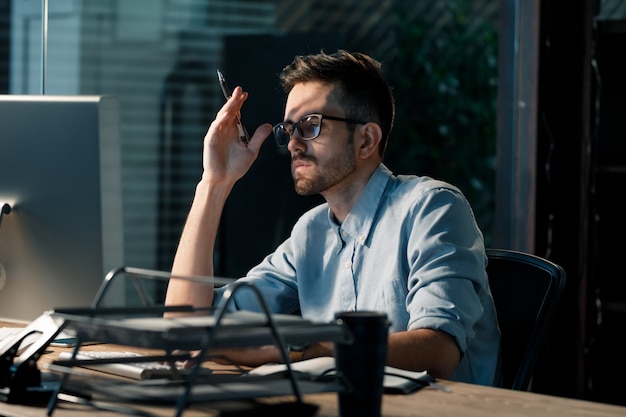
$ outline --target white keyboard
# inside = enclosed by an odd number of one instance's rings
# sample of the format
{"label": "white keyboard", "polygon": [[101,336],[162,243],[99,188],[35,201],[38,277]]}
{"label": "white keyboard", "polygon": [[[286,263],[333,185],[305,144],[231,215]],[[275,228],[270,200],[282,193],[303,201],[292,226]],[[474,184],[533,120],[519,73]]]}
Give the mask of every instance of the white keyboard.
{"label": "white keyboard", "polygon": [[[83,367],[119,376],[140,380],[163,378],[184,377],[190,373],[192,369],[184,369],[181,363],[176,365],[175,371],[167,364],[156,362],[134,362],[132,363],[112,363],[93,365],[80,365]],[[145,356],[134,352],[110,351],[81,351],[75,358],[80,360],[95,359],[110,359],[136,357],[143,357]],[[59,360],[70,360],[73,354],[69,352],[61,352],[59,356]],[[203,374],[211,373],[209,369],[203,368],[199,370]]]}

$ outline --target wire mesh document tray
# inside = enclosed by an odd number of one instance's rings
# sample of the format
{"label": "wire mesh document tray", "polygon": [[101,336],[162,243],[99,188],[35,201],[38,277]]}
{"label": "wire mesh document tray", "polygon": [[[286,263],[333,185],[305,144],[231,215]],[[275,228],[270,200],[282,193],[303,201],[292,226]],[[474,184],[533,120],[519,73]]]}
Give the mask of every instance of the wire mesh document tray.
{"label": "wire mesh document tray", "polygon": [[[320,342],[336,342],[349,343],[352,337],[348,329],[340,323],[315,323],[297,316],[271,313],[258,289],[246,281],[232,283],[219,305],[212,311],[204,311],[185,306],[155,306],[149,303],[139,308],[98,307],[116,274],[123,273],[137,276],[163,274],[153,271],[121,269],[108,276],[91,308],[56,309],[51,313],[54,319],[63,323],[62,328],[76,335],[77,341],[71,358],[54,361],[48,368],[62,375],[58,388],[48,404],[48,415],[52,414],[59,399],[86,404],[99,408],[113,409],[134,414],[131,404],[175,404],[175,415],[179,416],[190,403],[226,401],[293,395],[296,399],[294,404],[304,406],[302,394],[343,391],[347,387],[341,376],[318,378],[293,371],[287,348],[288,344],[302,344]],[[185,378],[172,378],[142,381],[125,381],[100,375],[95,376],[80,368],[92,359],[77,359],[84,341],[92,341],[148,349],[160,352],[142,357],[140,361],[160,361],[174,365],[175,361],[189,358],[189,351],[198,351],[200,357],[206,358],[211,349],[253,347],[273,344],[279,349],[287,370],[283,373],[269,376],[208,374],[199,372],[201,365],[199,361]],[[229,311],[228,306],[236,292],[245,290],[254,292],[262,312]],[[95,359],[101,364],[135,360],[127,358]],[[172,311],[204,314],[182,316],[162,315]]]}
{"label": "wire mesh document tray", "polygon": [[159,317],[144,317],[110,318],[99,316],[96,310],[90,311],[93,316],[72,314],[70,309],[52,313],[55,318],[63,320],[65,329],[75,332],[77,337],[82,340],[95,340],[106,343],[167,350],[196,350],[209,343],[212,348],[229,348],[259,346],[274,343],[273,327],[278,330],[287,344],[300,344],[318,341],[341,341],[347,337],[345,328],[335,324],[315,323],[290,315],[272,315],[273,326],[265,314],[243,311],[224,313],[220,320],[220,316],[198,316],[163,318]]}

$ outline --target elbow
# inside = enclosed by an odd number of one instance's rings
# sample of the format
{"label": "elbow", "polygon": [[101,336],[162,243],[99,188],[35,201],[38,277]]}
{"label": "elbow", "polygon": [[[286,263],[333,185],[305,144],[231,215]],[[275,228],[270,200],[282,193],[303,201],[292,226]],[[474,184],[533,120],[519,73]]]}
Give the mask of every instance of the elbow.
{"label": "elbow", "polygon": [[431,362],[428,372],[436,378],[445,379],[450,379],[454,373],[462,357],[461,351],[452,336],[446,335],[446,341],[439,345],[438,351],[439,353]]}
{"label": "elbow", "polygon": [[435,361],[432,362],[430,366],[427,367],[427,372],[432,376],[438,379],[450,379],[454,373],[459,362],[460,358],[460,354],[455,357],[447,355],[443,355]]}

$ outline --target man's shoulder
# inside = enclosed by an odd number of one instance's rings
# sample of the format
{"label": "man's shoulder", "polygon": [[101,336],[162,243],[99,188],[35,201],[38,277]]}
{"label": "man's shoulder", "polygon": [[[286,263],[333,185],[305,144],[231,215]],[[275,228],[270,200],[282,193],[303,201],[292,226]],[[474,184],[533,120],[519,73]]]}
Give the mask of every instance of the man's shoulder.
{"label": "man's shoulder", "polygon": [[409,175],[398,175],[393,177],[392,178],[390,192],[393,193],[409,194],[418,197],[431,192],[439,190],[453,192],[451,193],[462,195],[461,189],[448,182],[427,176]]}
{"label": "man's shoulder", "polygon": [[420,195],[433,190],[448,190],[457,193],[462,194],[458,187],[443,180],[436,179],[427,175],[407,174],[397,174],[393,172],[384,164],[380,164],[378,168],[370,180],[369,187],[373,189],[379,188],[382,192],[383,189],[387,195],[392,194],[399,194]]}
{"label": "man's shoulder", "polygon": [[326,223],[328,222],[328,203],[322,203],[308,210],[301,215],[298,220],[296,224],[297,225],[307,224],[313,222],[318,222],[322,221]]}

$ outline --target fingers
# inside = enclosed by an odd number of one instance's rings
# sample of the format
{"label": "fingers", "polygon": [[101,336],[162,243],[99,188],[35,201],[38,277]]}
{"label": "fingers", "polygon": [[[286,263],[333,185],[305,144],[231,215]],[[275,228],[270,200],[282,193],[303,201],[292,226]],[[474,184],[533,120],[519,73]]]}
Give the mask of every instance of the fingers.
{"label": "fingers", "polygon": [[217,113],[216,120],[223,119],[227,121],[234,126],[236,121],[236,117],[241,117],[241,109],[249,94],[243,92],[240,86],[236,87],[231,96]]}
{"label": "fingers", "polygon": [[233,91],[232,95],[225,103],[222,108],[223,109],[230,113],[232,112],[239,116],[244,102],[248,99],[248,93],[243,91],[241,87],[237,86]]}
{"label": "fingers", "polygon": [[255,152],[259,150],[261,146],[271,133],[272,131],[272,126],[267,123],[258,127],[255,131],[250,140],[248,146],[251,150]]}
{"label": "fingers", "polygon": [[[219,125],[228,126],[229,136],[234,136],[237,132],[237,137],[239,136],[236,124],[238,118],[245,125],[245,115],[242,116],[241,110],[248,97],[248,93],[244,92],[239,85],[233,91],[231,96],[217,114],[216,121]],[[269,124],[263,124],[256,129],[249,142],[248,147],[252,152],[256,153],[267,138],[271,133],[273,127]]]}
{"label": "fingers", "polygon": [[196,365],[200,360],[201,362],[200,353],[202,353],[198,350],[194,351],[191,351],[190,354],[191,358],[188,359],[183,362],[183,368],[185,369],[189,369]]}
{"label": "fingers", "polygon": [[183,369],[190,369],[194,367],[197,363],[197,360],[195,359],[188,359],[183,362]]}

